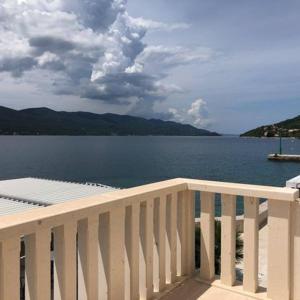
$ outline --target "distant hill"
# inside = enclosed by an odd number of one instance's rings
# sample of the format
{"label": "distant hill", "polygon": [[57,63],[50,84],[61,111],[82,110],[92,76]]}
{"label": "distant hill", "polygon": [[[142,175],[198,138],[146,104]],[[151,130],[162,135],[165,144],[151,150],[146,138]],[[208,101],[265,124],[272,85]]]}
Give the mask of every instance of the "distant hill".
{"label": "distant hill", "polygon": [[32,108],[19,111],[0,106],[0,135],[93,135],[97,136],[123,135],[131,135],[184,136],[217,136],[217,133],[208,131],[203,129],[199,129],[187,124],[181,124],[174,122],[155,119],[147,119],[125,115],[111,114],[97,114],[86,112],[59,112],[46,108]]}
{"label": "distant hill", "polygon": [[242,136],[259,137],[274,137],[278,136],[287,137],[295,137],[300,138],[300,115],[298,115],[298,116],[292,119],[290,119],[274,124],[262,126],[255,129],[249,131],[241,135]]}

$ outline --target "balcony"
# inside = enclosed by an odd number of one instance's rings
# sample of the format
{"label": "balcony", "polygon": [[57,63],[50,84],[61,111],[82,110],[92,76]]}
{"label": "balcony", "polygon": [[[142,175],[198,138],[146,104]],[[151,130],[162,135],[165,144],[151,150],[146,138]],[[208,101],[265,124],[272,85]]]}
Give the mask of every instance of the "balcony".
{"label": "balcony", "polygon": [[[295,189],[184,179],[175,179],[124,190],[119,190],[100,195],[68,202],[0,218],[0,300],[18,300],[23,298],[21,286],[25,283],[25,299],[35,300],[66,299],[90,300],[103,299],[121,300],[126,299],[161,299],[165,300],[178,299],[202,300],[217,299],[268,299],[279,300],[300,299],[300,213],[299,192]],[[268,223],[267,280],[266,289],[258,286],[259,244],[259,202],[261,198],[268,200]],[[236,240],[236,196],[242,197],[244,204],[244,243],[243,276],[242,283],[236,280],[235,246]],[[221,223],[221,276],[215,276],[215,194],[221,197],[222,210]],[[201,249],[195,249],[195,192],[200,192],[201,206]],[[201,261],[200,269],[195,268],[195,250],[200,251]],[[24,263],[20,264],[21,247]]]}

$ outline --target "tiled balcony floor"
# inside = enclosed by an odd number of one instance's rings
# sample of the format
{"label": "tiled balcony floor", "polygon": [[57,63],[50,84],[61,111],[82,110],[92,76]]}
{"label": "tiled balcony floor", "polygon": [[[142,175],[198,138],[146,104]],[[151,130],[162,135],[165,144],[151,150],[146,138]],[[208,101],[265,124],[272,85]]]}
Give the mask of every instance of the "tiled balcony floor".
{"label": "tiled balcony floor", "polygon": [[[265,294],[257,294],[257,297],[249,296],[240,294],[237,292],[233,292],[229,290],[219,287],[215,286],[211,286],[207,284],[201,283],[195,279],[192,278],[185,281],[166,295],[159,299],[162,300],[241,300],[266,299]],[[233,287],[238,291],[240,287]]]}

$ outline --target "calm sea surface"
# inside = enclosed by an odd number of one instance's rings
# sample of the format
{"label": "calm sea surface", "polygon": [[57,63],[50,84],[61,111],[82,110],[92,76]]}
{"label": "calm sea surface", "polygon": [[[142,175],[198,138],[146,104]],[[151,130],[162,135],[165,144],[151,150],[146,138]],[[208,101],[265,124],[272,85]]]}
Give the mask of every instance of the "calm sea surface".
{"label": "calm sea surface", "polygon": [[[278,139],[264,139],[229,137],[54,137],[0,136],[0,179],[6,179],[22,177],[37,177],[80,182],[96,182],[118,187],[129,187],[176,177],[185,177],[214,180],[281,186],[285,184],[286,180],[300,174],[300,164],[291,162],[271,162],[266,159],[267,155],[278,150]],[[283,139],[283,152],[300,154],[300,140]]]}

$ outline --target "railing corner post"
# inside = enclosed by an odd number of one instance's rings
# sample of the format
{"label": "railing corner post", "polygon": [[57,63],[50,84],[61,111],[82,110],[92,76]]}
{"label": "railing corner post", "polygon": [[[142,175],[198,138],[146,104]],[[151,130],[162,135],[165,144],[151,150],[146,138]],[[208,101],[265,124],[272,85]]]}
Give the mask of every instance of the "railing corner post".
{"label": "railing corner post", "polygon": [[268,283],[267,296],[273,300],[289,300],[291,292],[291,231],[291,202],[286,201],[274,200],[269,200],[268,207],[269,211],[268,222],[269,231],[268,232]]}

